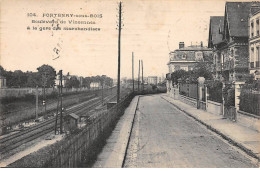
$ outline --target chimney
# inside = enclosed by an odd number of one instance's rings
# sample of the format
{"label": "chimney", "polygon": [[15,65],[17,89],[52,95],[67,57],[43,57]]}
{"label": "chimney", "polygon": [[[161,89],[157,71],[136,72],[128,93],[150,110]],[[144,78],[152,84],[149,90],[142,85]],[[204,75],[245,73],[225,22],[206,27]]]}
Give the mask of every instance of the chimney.
{"label": "chimney", "polygon": [[201,40],[201,47],[203,47],[203,42]]}
{"label": "chimney", "polygon": [[250,11],[251,15],[252,15],[259,11],[260,10],[260,6],[255,2],[251,5]]}
{"label": "chimney", "polygon": [[184,48],[184,42],[179,42],[179,49]]}

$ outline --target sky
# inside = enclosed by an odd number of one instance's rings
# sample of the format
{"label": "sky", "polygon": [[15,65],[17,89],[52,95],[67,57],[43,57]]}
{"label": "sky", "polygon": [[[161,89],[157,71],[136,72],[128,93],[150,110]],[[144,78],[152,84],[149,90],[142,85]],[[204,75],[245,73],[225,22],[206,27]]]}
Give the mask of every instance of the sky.
{"label": "sky", "polygon": [[[72,75],[85,76],[106,75],[113,78],[117,78],[118,40],[118,32],[117,28],[118,14],[118,1],[113,0],[20,0],[0,0],[1,4],[0,8],[0,64],[7,70],[37,71],[37,67],[46,64],[53,66],[56,71],[62,69],[64,73],[68,72]],[[143,60],[144,70],[144,76],[160,76],[165,75],[168,71],[167,63],[169,60],[169,52],[178,48],[179,42],[185,42],[185,47],[194,44],[198,44],[202,41],[205,46],[207,46],[209,23],[210,16],[224,16],[225,0],[220,0],[123,0],[123,5],[122,9],[123,13],[123,25],[121,33],[121,77],[132,77],[132,52],[134,52],[134,57],[135,77],[137,77],[138,71],[138,60]],[[78,26],[83,27],[97,27],[101,29],[100,31],[50,30],[39,31],[39,27],[50,27],[52,24],[33,24],[31,20],[52,20],[54,17],[42,17],[43,14],[52,14],[102,14],[102,18],[87,18],[82,17],[64,18],[66,24],[59,24],[63,27],[74,27]],[[68,24],[70,19],[95,22],[95,24]],[[28,13],[36,13],[37,17],[28,17]],[[54,48],[59,49],[58,55],[54,52]],[[32,26],[36,26],[38,30],[32,30]],[[29,25],[30,30],[26,29]]]}

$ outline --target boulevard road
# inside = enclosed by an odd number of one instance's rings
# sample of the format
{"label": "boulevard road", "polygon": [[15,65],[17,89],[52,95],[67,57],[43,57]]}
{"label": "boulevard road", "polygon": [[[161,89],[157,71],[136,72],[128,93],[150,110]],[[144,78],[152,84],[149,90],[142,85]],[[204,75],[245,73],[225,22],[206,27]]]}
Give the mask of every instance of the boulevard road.
{"label": "boulevard road", "polygon": [[149,96],[142,96],[140,97],[131,137],[130,140],[124,167],[147,167],[145,168],[154,167],[190,167],[208,167],[213,168],[218,167],[257,167],[257,165],[248,157],[237,148],[229,144],[223,140],[217,135],[209,130],[198,122],[188,116],[160,97],[160,95],[151,95]]}

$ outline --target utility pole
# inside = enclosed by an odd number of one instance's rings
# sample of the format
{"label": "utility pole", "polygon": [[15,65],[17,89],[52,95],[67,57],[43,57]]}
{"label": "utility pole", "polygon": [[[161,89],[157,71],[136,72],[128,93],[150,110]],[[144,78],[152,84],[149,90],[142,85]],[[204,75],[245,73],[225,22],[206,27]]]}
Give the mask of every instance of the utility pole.
{"label": "utility pole", "polygon": [[55,134],[56,136],[57,128],[58,120],[59,108],[60,94],[61,85],[60,87],[60,82],[59,80],[58,93],[58,97],[57,108],[55,122]]}
{"label": "utility pole", "polygon": [[43,85],[43,89],[44,87],[43,94],[43,99],[44,111],[45,115],[43,116],[47,117],[46,104],[46,81],[47,83],[46,71],[44,72]]}
{"label": "utility pole", "polygon": [[63,111],[62,104],[62,87],[63,89],[62,80],[62,70],[60,70],[60,134],[64,133],[63,132],[63,127],[62,129],[63,123],[63,118],[62,111],[63,113],[62,109]]}
{"label": "utility pole", "polygon": [[104,80],[102,83],[102,104],[103,106],[104,96],[103,94],[105,93],[103,92],[104,90]]}
{"label": "utility pole", "polygon": [[132,74],[133,88],[133,93],[134,91],[134,52],[132,52]]}
{"label": "utility pole", "polygon": [[144,87],[143,74],[143,59],[142,61],[142,91],[144,91]]}
{"label": "utility pole", "polygon": [[139,59],[139,63],[138,76],[138,93],[140,90],[139,85],[140,87],[140,61]]}
{"label": "utility pole", "polygon": [[36,86],[36,117],[35,121],[38,122],[38,86]]}
{"label": "utility pole", "polygon": [[119,4],[119,21],[118,28],[119,32],[118,37],[118,74],[117,89],[117,104],[119,103],[120,97],[120,52],[121,54],[120,50],[120,47],[121,43],[120,45],[121,37],[121,11],[122,13],[121,8],[121,1]]}

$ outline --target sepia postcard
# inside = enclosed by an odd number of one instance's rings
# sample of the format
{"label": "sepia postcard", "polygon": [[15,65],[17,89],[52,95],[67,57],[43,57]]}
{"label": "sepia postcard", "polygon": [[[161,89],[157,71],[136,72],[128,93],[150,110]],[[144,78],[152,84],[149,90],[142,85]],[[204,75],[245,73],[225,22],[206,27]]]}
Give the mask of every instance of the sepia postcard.
{"label": "sepia postcard", "polygon": [[260,143],[260,1],[244,0],[95,0],[0,0],[0,168],[7,168],[259,168]]}

